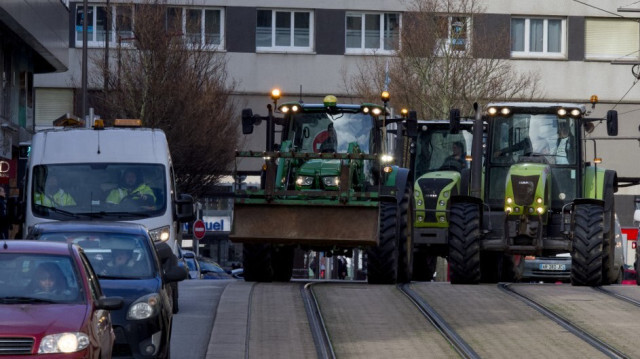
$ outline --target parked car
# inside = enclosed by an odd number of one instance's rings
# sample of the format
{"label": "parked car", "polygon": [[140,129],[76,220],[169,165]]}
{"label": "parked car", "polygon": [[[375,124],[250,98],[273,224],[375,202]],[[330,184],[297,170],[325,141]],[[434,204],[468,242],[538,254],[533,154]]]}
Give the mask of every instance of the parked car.
{"label": "parked car", "polygon": [[78,244],[84,249],[105,293],[124,297],[124,308],[111,313],[116,336],[113,353],[113,357],[157,358],[168,358],[170,354],[170,343],[173,314],[172,298],[170,284],[185,279],[188,272],[177,264],[177,258],[167,244],[162,242],[155,245],[145,226],[139,224],[119,222],[82,222],[70,221],[66,222],[51,222],[35,224],[28,236],[29,238],[47,241],[59,241]]}
{"label": "parked car", "polygon": [[232,277],[236,278],[237,279],[244,279],[243,270],[243,268],[236,268],[229,271]]}
{"label": "parked car", "polygon": [[[570,253],[562,253],[557,255],[544,257],[527,256],[525,257],[522,281],[564,282],[570,282],[571,264],[571,258]],[[615,235],[614,262],[615,273],[611,274],[610,282],[619,284],[623,282],[625,274],[624,263],[624,257],[622,245],[622,233],[619,221],[616,214],[615,219]]]}
{"label": "parked car", "polygon": [[200,269],[202,274],[202,279],[233,279],[233,277],[228,273],[217,263],[208,257],[203,257],[201,256],[197,258],[200,265]]}
{"label": "parked car", "polygon": [[123,299],[119,297],[105,297],[100,284],[83,250],[79,246],[65,243],[48,243],[19,240],[11,240],[0,243],[0,340],[3,350],[10,348],[12,356],[33,356],[75,358],[111,358],[115,336],[109,311],[123,307]]}
{"label": "parked car", "polygon": [[184,250],[184,256],[185,262],[189,270],[189,275],[190,279],[201,279],[202,277],[200,266],[199,262],[194,252],[189,250]]}
{"label": "parked car", "polygon": [[637,273],[635,269],[632,265],[625,264],[624,267],[623,276],[621,284],[626,285],[636,285],[637,275]]}

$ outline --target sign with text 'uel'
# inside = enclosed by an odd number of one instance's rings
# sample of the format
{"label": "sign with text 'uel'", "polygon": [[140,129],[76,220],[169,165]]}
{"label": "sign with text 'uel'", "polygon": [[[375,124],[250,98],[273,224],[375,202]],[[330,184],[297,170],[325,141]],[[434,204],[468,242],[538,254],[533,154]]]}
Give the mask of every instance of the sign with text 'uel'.
{"label": "sign with text 'uel'", "polygon": [[[230,230],[231,221],[229,216],[203,216],[202,220],[204,223],[206,232],[229,232]],[[189,223],[184,223],[183,228],[184,232],[188,232]]]}

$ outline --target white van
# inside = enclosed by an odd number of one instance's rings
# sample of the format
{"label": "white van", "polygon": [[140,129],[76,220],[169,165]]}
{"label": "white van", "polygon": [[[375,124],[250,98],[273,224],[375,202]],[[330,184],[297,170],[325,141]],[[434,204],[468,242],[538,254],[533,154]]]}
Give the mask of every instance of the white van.
{"label": "white van", "polygon": [[[30,227],[39,222],[67,220],[86,220],[95,219],[132,222],[143,224],[149,229],[155,241],[166,241],[176,253],[181,234],[180,223],[194,220],[193,199],[188,194],[179,195],[176,191],[173,167],[166,137],[162,130],[136,127],[121,127],[105,128],[98,125],[93,128],[75,127],[58,127],[37,132],[33,136],[27,166],[23,205],[25,210],[23,234],[27,234]],[[135,172],[137,182],[146,184],[145,196],[125,196],[117,201],[111,200],[122,185],[127,172]]]}

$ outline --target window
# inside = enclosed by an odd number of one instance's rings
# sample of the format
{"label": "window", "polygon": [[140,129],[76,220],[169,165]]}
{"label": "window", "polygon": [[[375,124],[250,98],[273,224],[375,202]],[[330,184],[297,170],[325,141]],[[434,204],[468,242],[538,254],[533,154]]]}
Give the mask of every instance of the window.
{"label": "window", "polygon": [[257,10],[257,17],[256,40],[256,47],[258,51],[287,51],[308,52],[312,51],[313,45],[312,41],[313,37],[313,13],[309,11],[266,10]]}
{"label": "window", "polygon": [[564,58],[566,51],[566,20],[559,18],[512,18],[511,23],[511,55],[514,57],[547,57]]}
{"label": "window", "polygon": [[438,51],[442,52],[444,51],[448,52],[449,51],[463,52],[468,50],[469,24],[470,18],[461,16],[451,16],[447,17],[442,17],[438,19],[438,28],[437,33],[440,40]]}
{"label": "window", "polygon": [[[102,5],[89,5],[87,12],[87,45],[90,47],[104,47],[106,38],[109,39],[110,46],[116,46],[119,42],[126,43],[133,41],[133,7],[130,5],[119,5],[107,7]],[[83,42],[83,20],[85,16],[84,6],[80,5],[76,9],[75,34],[76,46],[81,47]]]}
{"label": "window", "polygon": [[640,26],[636,20],[597,18],[586,19],[585,26],[585,59],[618,60],[638,60],[640,48]]}
{"label": "window", "polygon": [[173,7],[168,9],[166,26],[170,33],[179,34],[183,34],[187,42],[193,46],[198,46],[224,48],[223,40],[224,38],[223,9],[218,9],[177,8]]}
{"label": "window", "polygon": [[359,54],[367,52],[386,53],[391,53],[399,48],[400,15],[396,13],[348,13],[346,16],[346,52]]}

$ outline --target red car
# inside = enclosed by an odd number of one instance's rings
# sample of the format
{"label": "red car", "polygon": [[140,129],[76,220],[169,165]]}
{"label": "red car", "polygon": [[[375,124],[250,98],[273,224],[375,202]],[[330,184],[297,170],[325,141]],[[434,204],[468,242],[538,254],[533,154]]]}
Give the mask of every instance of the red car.
{"label": "red car", "polygon": [[13,356],[47,358],[110,358],[115,337],[109,311],[122,307],[123,301],[120,297],[105,297],[89,261],[80,247],[72,244],[38,241],[8,240],[0,240],[0,357],[7,355]]}

